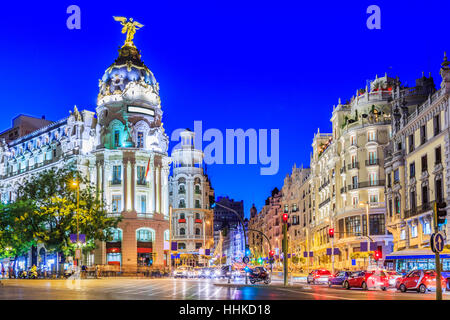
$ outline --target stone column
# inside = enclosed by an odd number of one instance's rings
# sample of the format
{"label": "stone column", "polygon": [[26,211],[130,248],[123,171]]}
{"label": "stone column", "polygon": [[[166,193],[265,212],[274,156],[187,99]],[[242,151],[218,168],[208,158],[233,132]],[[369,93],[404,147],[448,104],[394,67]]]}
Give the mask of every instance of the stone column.
{"label": "stone column", "polygon": [[155,189],[156,197],[156,212],[161,213],[161,169],[159,165],[156,169],[156,179],[155,177],[156,185]]}
{"label": "stone column", "polygon": [[122,250],[122,265],[125,270],[134,271],[136,267],[137,263],[137,250],[136,231],[136,227],[132,224],[128,222],[120,223],[119,227],[121,227],[123,231]]}
{"label": "stone column", "polygon": [[122,164],[122,172],[123,178],[122,176],[123,190],[123,211],[127,211],[128,205],[127,201],[128,199],[128,182],[127,184],[128,178],[127,170],[128,158],[127,160],[124,156]]}
{"label": "stone column", "polygon": [[156,212],[156,178],[155,169],[153,161],[152,160],[150,169],[151,173],[151,179],[150,184],[151,188],[150,193],[151,191],[151,212],[154,213]]}
{"label": "stone column", "polygon": [[131,167],[131,177],[130,181],[131,197],[131,211],[135,212],[136,211],[135,207],[136,195],[135,197],[136,183],[136,168],[135,163],[136,165],[135,159],[133,159],[130,161]]}

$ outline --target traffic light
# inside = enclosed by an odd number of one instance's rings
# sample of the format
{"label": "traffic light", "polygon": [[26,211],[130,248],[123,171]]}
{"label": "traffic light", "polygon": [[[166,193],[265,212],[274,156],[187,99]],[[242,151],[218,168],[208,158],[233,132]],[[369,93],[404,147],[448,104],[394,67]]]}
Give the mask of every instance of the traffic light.
{"label": "traffic light", "polygon": [[329,228],[328,232],[329,236],[329,238],[334,238],[334,228]]}
{"label": "traffic light", "polygon": [[445,202],[441,202],[437,204],[437,224],[439,225],[446,224],[446,220],[447,212],[445,208],[447,206]]}
{"label": "traffic light", "polygon": [[284,213],[282,217],[284,223],[287,223],[288,219],[288,214],[286,213]]}
{"label": "traffic light", "polygon": [[374,258],[377,262],[381,257],[382,259],[382,254],[380,250],[376,250],[375,252],[374,250]]}
{"label": "traffic light", "polygon": [[273,257],[275,253],[274,250],[270,250],[269,252],[269,256],[272,257]]}
{"label": "traffic light", "polygon": [[251,255],[251,251],[249,247],[249,245],[247,245],[245,251],[245,256],[250,256]]}

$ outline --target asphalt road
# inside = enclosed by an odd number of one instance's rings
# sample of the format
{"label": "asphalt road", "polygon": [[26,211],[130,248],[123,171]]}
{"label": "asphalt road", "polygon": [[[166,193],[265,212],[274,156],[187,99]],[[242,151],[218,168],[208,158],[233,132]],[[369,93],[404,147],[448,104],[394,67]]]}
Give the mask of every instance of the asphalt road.
{"label": "asphalt road", "polygon": [[[163,279],[104,278],[102,279],[65,280],[19,280],[13,279],[1,280],[0,291],[0,299],[21,299],[32,300],[36,299],[63,300],[167,300],[175,299],[180,300],[435,300],[435,293],[420,294],[415,292],[401,293],[391,288],[387,291],[375,290],[364,291],[360,289],[346,290],[342,288],[329,288],[323,285],[315,285],[297,284],[287,287],[282,287],[281,282],[275,281],[270,285],[259,285],[227,284],[225,280]],[[444,300],[450,300],[450,294],[444,293]]]}

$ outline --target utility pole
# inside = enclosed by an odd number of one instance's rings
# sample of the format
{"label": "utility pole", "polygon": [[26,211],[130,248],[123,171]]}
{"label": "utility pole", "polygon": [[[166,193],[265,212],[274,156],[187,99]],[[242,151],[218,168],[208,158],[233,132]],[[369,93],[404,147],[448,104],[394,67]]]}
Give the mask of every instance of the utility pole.
{"label": "utility pole", "polygon": [[[435,257],[436,277],[436,300],[442,300],[442,295],[441,276],[441,267],[440,256],[438,250],[435,250]],[[434,212],[433,216],[434,218],[434,232],[437,233],[439,232],[437,214],[437,204],[435,201],[433,210]]]}

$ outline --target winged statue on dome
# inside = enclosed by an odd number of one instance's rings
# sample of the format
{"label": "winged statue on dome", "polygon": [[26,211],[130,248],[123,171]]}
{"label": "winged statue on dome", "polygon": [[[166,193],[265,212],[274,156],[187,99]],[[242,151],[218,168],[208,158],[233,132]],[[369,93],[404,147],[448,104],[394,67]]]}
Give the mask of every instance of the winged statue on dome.
{"label": "winged statue on dome", "polygon": [[125,42],[123,46],[130,46],[135,47],[133,41],[136,31],[145,26],[136,21],[133,21],[133,18],[119,17],[113,16],[114,20],[119,22],[123,25],[122,32],[123,33],[127,33]]}

